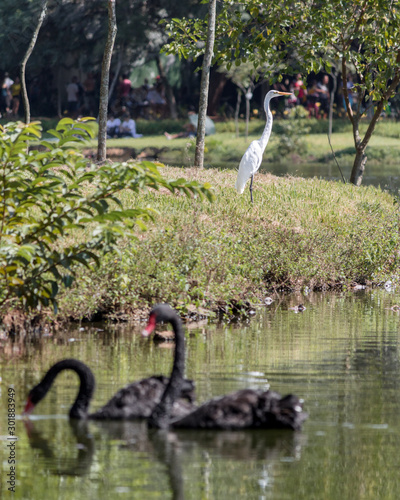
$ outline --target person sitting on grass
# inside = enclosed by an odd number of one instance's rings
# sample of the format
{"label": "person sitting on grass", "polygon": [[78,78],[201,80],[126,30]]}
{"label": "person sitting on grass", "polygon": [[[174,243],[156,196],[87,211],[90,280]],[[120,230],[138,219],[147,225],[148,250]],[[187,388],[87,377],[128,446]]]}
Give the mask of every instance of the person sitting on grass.
{"label": "person sitting on grass", "polygon": [[188,114],[189,118],[189,122],[184,125],[184,131],[177,133],[173,134],[167,133],[169,132],[164,132],[165,137],[170,140],[173,139],[185,137],[195,137],[196,135],[197,129],[195,125],[190,120],[190,115],[195,115],[195,111],[189,111]]}
{"label": "person sitting on grass", "polygon": [[120,132],[121,121],[119,118],[115,118],[113,114],[109,114],[106,126],[107,128],[107,138],[111,138],[118,137]]}
{"label": "person sitting on grass", "polygon": [[136,123],[131,117],[129,113],[125,113],[123,116],[123,120],[120,127],[120,132],[119,136],[122,137],[129,137],[138,138],[143,137],[143,135],[136,132]]}

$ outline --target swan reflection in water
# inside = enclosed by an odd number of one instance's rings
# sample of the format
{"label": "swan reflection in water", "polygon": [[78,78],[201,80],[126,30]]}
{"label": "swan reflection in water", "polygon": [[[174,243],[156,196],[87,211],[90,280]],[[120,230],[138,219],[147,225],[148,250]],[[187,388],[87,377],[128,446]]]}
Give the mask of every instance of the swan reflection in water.
{"label": "swan reflection in water", "polygon": [[[60,447],[55,442],[53,433],[49,438],[49,425],[47,420],[41,420],[41,423],[46,422],[45,429],[31,420],[24,419],[24,423],[30,447],[34,450],[39,450],[42,458],[43,467],[46,471],[56,475],[77,476],[84,476],[90,472],[95,452],[95,441],[93,436],[88,429],[88,422],[83,420],[55,420],[56,425],[63,423],[68,426],[66,443],[64,443],[63,450],[67,448],[69,451],[68,455],[60,456]],[[71,447],[65,445],[71,443]],[[40,462],[35,465],[39,467]]]}
{"label": "swan reflection in water", "polygon": [[[103,479],[99,471],[107,470],[107,484],[110,489],[121,488],[125,491],[132,489],[132,475],[138,477],[142,474],[150,475],[147,480],[143,477],[145,484],[151,484],[153,488],[159,487],[153,476],[154,467],[148,468],[145,461],[156,462],[162,465],[161,473],[168,479],[171,497],[176,500],[184,500],[185,483],[183,478],[194,473],[202,478],[203,488],[208,489],[208,485],[216,474],[214,467],[221,459],[237,461],[240,468],[247,466],[252,462],[262,469],[257,472],[261,484],[267,469],[269,475],[278,462],[299,461],[306,436],[302,434],[283,431],[248,430],[244,431],[208,431],[176,430],[172,431],[153,429],[148,429],[146,421],[98,421],[55,419],[54,423],[58,426],[67,426],[67,429],[61,429],[62,435],[66,436],[62,451],[54,439],[54,434],[59,434],[58,430],[49,432],[48,420],[41,419],[35,421],[29,420],[25,422],[30,448],[41,453],[41,460],[36,460],[36,474],[50,473],[55,475],[76,476],[87,476],[96,481]],[[144,469],[138,468],[138,461],[144,463]],[[183,474],[186,467],[191,469]],[[112,453],[116,448],[118,453]]]}

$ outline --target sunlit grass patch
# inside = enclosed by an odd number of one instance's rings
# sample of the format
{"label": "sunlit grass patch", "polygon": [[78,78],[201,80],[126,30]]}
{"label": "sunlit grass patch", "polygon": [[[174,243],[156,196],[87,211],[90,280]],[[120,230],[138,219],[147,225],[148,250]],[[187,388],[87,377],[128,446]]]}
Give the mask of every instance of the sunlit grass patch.
{"label": "sunlit grass patch", "polygon": [[280,178],[267,174],[257,174],[254,186],[254,206],[250,202],[248,188],[240,197],[233,188],[237,172],[229,170],[164,167],[161,171],[166,178],[184,178],[211,183],[215,188],[215,201],[211,203],[150,190],[133,196],[125,192],[122,199],[126,206],[153,207],[159,214],[146,232],[138,233],[138,241],[125,240],[117,252],[107,256],[98,270],[90,275],[84,272],[76,287],[63,298],[64,309],[71,315],[79,317],[92,315],[99,311],[114,314],[128,314],[136,308],[162,300],[184,308],[189,304],[217,310],[220,304],[241,304],[259,301],[276,290],[291,290],[341,288],[355,282],[365,284],[379,284],[388,279],[397,280],[400,247],[398,209],[391,195],[374,187],[356,187],[349,184],[291,177]]}

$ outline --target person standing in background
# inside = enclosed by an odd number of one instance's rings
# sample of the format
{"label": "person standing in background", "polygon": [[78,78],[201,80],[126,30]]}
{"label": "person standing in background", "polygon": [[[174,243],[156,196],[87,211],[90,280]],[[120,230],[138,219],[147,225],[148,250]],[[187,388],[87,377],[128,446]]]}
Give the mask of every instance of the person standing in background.
{"label": "person standing in background", "polygon": [[321,114],[321,117],[326,119],[328,116],[330,104],[329,78],[329,75],[324,75],[321,82],[317,83],[318,101],[320,102],[320,106],[319,110]]}
{"label": "person standing in background", "polygon": [[307,91],[306,86],[302,78],[302,77],[301,73],[297,74],[296,79],[294,85],[294,92],[297,98],[297,105],[305,105],[306,103]]}
{"label": "person standing in background", "polygon": [[72,118],[76,118],[78,109],[79,95],[80,90],[78,84],[78,78],[75,76],[73,76],[71,82],[66,86],[67,98],[67,109],[68,113]]}
{"label": "person standing in background", "polygon": [[1,107],[1,111],[5,111],[6,114],[9,115],[11,114],[11,109],[12,95],[10,89],[11,85],[15,82],[10,78],[9,79],[9,74],[6,72],[4,76],[3,82],[1,88],[1,101],[2,99]]}
{"label": "person standing in background", "polygon": [[119,85],[119,89],[120,105],[122,106],[126,106],[132,86],[130,79],[129,79],[127,74],[123,74],[122,78],[120,81]]}
{"label": "person standing in background", "polygon": [[19,76],[16,76],[14,83],[11,85],[10,89],[12,97],[12,114],[14,118],[17,118],[20,104],[21,86],[20,80]]}

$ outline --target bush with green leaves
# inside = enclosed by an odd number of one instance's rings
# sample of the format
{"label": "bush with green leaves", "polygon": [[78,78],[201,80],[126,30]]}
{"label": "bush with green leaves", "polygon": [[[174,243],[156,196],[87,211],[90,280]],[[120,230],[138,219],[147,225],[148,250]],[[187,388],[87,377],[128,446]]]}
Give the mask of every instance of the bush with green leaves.
{"label": "bush with green leaves", "polygon": [[[273,152],[273,161],[281,161],[294,154],[301,156],[306,154],[308,149],[307,144],[304,140],[304,136],[309,132],[309,128],[307,125],[303,125],[301,120],[291,115],[288,120],[279,120],[275,125],[275,132],[278,139],[278,143]],[[300,108],[305,109],[301,106],[297,106]]]}
{"label": "bush with green leaves", "polygon": [[162,177],[156,164],[150,162],[132,163],[108,163],[101,166],[92,163],[79,152],[83,141],[93,136],[93,124],[86,120],[78,121],[66,118],[59,122],[55,129],[49,131],[50,139],[43,139],[41,125],[38,121],[28,124],[10,123],[0,128],[0,306],[19,303],[31,308],[51,305],[57,309],[56,299],[60,284],[68,287],[72,284],[78,264],[88,267],[99,262],[100,253],[110,250],[120,238],[134,233],[138,226],[144,228],[146,220],[152,219],[156,211],[149,207],[124,207],[120,199],[123,190],[130,190],[135,193],[148,189],[166,188],[172,193],[177,191],[192,196],[213,198],[209,185],[183,179],[167,180]]}

